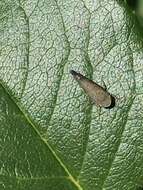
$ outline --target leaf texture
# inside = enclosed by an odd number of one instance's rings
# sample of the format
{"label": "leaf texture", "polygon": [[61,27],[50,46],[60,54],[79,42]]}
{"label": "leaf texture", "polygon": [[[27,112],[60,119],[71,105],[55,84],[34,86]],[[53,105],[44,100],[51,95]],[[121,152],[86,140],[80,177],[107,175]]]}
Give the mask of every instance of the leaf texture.
{"label": "leaf texture", "polygon": [[[107,0],[100,1],[66,0],[49,0],[7,1],[1,0],[0,5],[1,9],[0,14],[0,122],[0,190],[7,190],[87,190],[135,190],[143,177],[143,100],[143,87],[142,83],[143,69],[143,49],[142,32],[136,19],[132,12],[123,1]],[[117,100],[115,108],[109,111],[105,109],[98,110],[98,107],[91,105],[88,99],[69,73],[71,69],[78,71],[102,85],[102,79],[106,84],[109,92],[113,94]]]}

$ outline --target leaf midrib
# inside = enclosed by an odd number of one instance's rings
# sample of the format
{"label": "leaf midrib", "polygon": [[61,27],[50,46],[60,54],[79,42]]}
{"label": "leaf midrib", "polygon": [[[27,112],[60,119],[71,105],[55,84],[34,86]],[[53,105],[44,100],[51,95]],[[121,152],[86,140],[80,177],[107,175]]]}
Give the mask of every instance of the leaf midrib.
{"label": "leaf midrib", "polygon": [[3,88],[7,94],[8,96],[19,110],[23,116],[24,116],[26,120],[30,125],[42,142],[43,143],[46,145],[54,157],[63,169],[68,176],[67,179],[68,179],[76,186],[78,190],[83,190],[83,189],[79,183],[80,182],[76,180],[72,175],[68,169],[57,154],[56,153],[51,146],[46,140],[46,138],[45,140],[37,129],[38,128],[34,122],[33,122],[32,118],[30,118],[23,108],[20,104],[20,103],[15,97],[11,96],[10,88],[9,90],[6,86],[6,85],[3,84],[1,80],[0,83]]}

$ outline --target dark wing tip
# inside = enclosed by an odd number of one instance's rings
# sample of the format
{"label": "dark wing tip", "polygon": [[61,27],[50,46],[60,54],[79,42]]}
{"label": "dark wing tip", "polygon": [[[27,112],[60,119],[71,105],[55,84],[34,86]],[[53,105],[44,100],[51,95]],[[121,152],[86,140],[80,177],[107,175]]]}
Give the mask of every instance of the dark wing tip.
{"label": "dark wing tip", "polygon": [[111,94],[111,102],[110,106],[104,108],[109,109],[113,109],[111,108],[115,107],[116,103],[115,102],[115,96],[114,98]]}

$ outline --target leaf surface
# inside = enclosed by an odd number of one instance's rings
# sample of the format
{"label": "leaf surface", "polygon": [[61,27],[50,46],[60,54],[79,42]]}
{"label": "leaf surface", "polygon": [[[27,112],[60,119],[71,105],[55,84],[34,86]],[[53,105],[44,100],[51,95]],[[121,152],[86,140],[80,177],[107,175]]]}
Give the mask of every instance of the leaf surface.
{"label": "leaf surface", "polygon": [[[52,0],[15,1],[7,1],[1,0],[0,5],[1,9],[0,14],[0,117],[1,124],[0,137],[0,189],[5,190],[11,190],[15,189],[26,190],[109,190],[135,190],[143,176],[143,94],[143,85],[142,81],[143,71],[143,49],[142,32],[136,19],[131,10],[121,1],[110,0],[96,1],[71,0],[61,1]],[[113,94],[116,98],[116,107],[110,110],[102,109],[91,105],[87,97],[80,88],[69,73],[71,69],[78,71],[102,85],[102,79],[106,84],[109,92]]]}

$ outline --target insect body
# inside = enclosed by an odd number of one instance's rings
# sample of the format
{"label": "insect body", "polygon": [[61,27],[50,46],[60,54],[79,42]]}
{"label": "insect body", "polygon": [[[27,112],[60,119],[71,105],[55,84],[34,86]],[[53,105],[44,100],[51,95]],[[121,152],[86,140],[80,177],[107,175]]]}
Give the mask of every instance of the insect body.
{"label": "insect body", "polygon": [[70,72],[81,87],[90,98],[92,101],[92,102],[101,107],[103,107],[109,109],[113,108],[115,105],[115,98],[107,91],[104,88],[93,81],[87,78],[81,74],[76,72],[77,71],[71,70]]}

